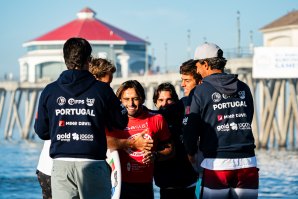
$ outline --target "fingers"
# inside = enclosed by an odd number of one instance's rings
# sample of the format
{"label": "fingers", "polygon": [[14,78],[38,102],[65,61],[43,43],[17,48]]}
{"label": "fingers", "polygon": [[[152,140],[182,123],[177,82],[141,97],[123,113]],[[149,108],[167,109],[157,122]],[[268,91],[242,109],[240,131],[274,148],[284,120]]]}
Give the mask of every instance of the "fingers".
{"label": "fingers", "polygon": [[146,151],[151,151],[151,150],[153,146],[153,140],[146,140],[144,148]]}
{"label": "fingers", "polygon": [[142,162],[145,164],[149,164],[154,162],[154,156],[152,152],[150,151],[145,151],[144,153]]}
{"label": "fingers", "polygon": [[146,129],[144,130],[135,137],[133,144],[133,148],[136,149],[143,151],[150,151],[152,149],[153,145],[153,140],[151,139],[147,139],[149,138],[145,137],[145,134],[148,133],[148,129]]}
{"label": "fingers", "polygon": [[147,144],[154,146],[153,145],[153,140],[152,139],[148,139],[147,141],[146,139]]}

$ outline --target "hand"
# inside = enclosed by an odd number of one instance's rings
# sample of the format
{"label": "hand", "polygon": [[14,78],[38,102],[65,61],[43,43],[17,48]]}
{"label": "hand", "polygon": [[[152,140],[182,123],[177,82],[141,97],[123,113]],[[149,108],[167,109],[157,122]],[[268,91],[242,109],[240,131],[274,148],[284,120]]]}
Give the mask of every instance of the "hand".
{"label": "hand", "polygon": [[134,140],[132,142],[132,147],[133,149],[137,149],[141,151],[151,151],[151,150],[153,146],[153,140],[146,139],[145,140],[144,135],[147,133],[148,129],[143,130],[140,134],[136,136]]}
{"label": "hand", "polygon": [[155,158],[153,153],[150,151],[145,151],[144,153],[142,162],[145,164],[148,164],[153,163]]}

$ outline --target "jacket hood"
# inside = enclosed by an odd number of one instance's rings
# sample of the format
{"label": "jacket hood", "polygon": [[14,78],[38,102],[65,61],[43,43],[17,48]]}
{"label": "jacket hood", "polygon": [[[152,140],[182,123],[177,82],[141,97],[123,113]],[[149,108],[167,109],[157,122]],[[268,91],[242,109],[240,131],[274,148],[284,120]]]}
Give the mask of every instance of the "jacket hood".
{"label": "jacket hood", "polygon": [[238,81],[238,75],[234,74],[218,73],[217,74],[213,74],[204,78],[203,81],[203,82],[207,82],[213,86],[220,92],[224,94],[231,95],[237,92],[239,79]]}
{"label": "jacket hood", "polygon": [[82,93],[84,92],[97,81],[94,77],[89,71],[85,70],[66,70],[61,73],[57,81],[58,84],[64,91],[73,96],[78,96]]}

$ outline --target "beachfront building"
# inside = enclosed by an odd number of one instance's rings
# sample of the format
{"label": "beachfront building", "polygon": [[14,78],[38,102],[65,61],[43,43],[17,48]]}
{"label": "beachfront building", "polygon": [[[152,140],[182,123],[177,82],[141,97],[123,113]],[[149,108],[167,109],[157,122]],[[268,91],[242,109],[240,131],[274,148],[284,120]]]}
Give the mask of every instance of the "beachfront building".
{"label": "beachfront building", "polygon": [[[263,35],[263,46],[254,48],[251,54],[243,54],[239,57],[235,56],[228,59],[229,60],[226,66],[232,73],[239,73],[253,70],[252,69],[254,64],[252,59],[255,59],[255,74],[259,74],[258,69],[262,69],[267,76],[271,70],[265,70],[264,65],[268,65],[268,63],[274,63],[274,58],[275,54],[276,55],[284,57],[278,60],[280,61],[285,60],[288,58],[292,57],[291,59],[287,59],[292,62],[296,60],[298,55],[297,49],[298,45],[298,11],[294,10],[268,24],[264,26],[260,29]],[[265,64],[265,58],[272,57],[272,59],[267,59]],[[262,65],[258,68],[257,68],[258,62]],[[290,52],[290,54],[286,54],[281,52]],[[282,77],[280,73],[275,75]],[[282,53],[273,54],[278,51]],[[294,75],[294,72],[289,71]]]}
{"label": "beachfront building", "polygon": [[263,45],[266,47],[283,47],[298,46],[298,11],[293,11],[288,13],[284,16],[274,21],[260,29],[260,30],[263,34]]}
{"label": "beachfront building", "polygon": [[62,71],[66,69],[64,62],[62,50],[64,42],[71,37],[81,37],[87,39],[91,44],[93,49],[92,56],[95,57],[107,58],[113,62],[117,68],[117,77],[127,77],[134,74],[143,74],[145,70],[150,68],[150,58],[147,54],[146,50],[149,43],[143,39],[142,39],[116,27],[94,17],[97,14],[89,8],[83,8],[77,15],[77,19],[74,20],[37,38],[23,44],[27,51],[25,55],[19,59],[20,69],[20,82],[29,82],[50,81],[55,80]]}
{"label": "beachfront building", "polygon": [[253,65],[253,69],[252,74],[255,79],[298,79],[298,11],[292,11],[283,16],[260,29],[263,34],[263,47],[256,47],[254,50]]}

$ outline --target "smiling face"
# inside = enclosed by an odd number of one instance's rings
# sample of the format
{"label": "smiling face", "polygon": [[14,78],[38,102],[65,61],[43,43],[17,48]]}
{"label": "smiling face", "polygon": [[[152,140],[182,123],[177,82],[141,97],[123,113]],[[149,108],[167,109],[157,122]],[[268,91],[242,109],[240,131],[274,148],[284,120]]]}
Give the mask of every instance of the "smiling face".
{"label": "smiling face", "polygon": [[195,79],[193,75],[191,75],[181,74],[181,86],[184,90],[184,96],[188,96],[190,92],[197,84]]}
{"label": "smiling face", "polygon": [[156,106],[159,110],[161,107],[165,107],[175,102],[173,100],[171,94],[171,92],[169,91],[160,91],[158,98],[156,102]]}
{"label": "smiling face", "polygon": [[122,92],[121,99],[122,104],[125,106],[128,112],[128,116],[131,117],[135,117],[139,115],[142,111],[142,105],[143,103],[141,99],[136,92],[137,91],[133,88],[129,88]]}

